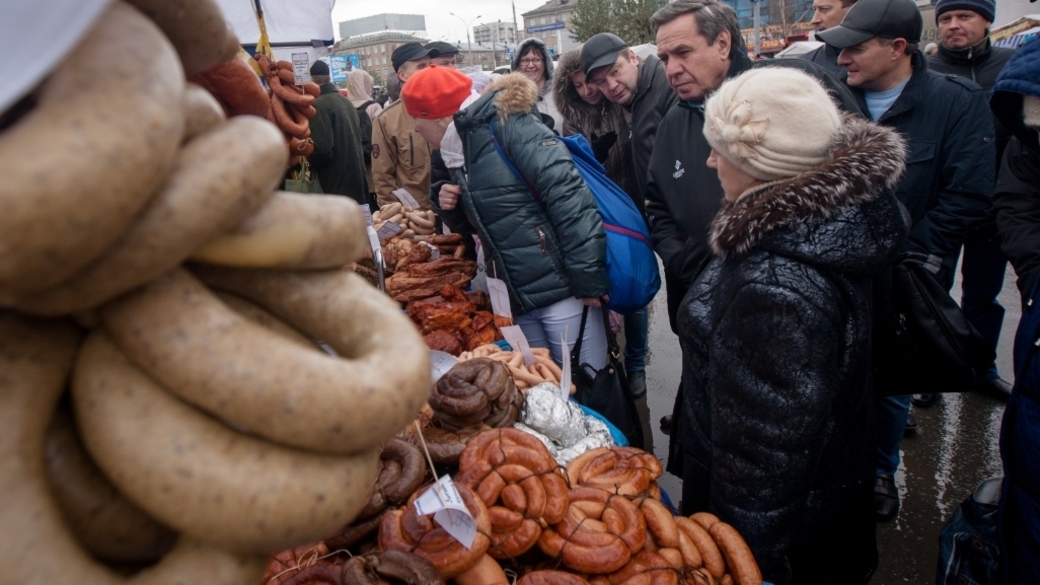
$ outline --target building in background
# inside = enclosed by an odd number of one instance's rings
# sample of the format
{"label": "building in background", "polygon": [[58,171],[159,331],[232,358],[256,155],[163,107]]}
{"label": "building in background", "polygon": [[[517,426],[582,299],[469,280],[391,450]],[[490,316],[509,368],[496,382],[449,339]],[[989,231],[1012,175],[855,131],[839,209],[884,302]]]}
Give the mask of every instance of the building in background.
{"label": "building in background", "polygon": [[426,31],[425,16],[421,15],[395,14],[387,13],[340,22],[339,26],[340,38],[344,39],[374,33],[392,31],[424,36]]}
{"label": "building in background", "polygon": [[402,32],[387,31],[346,38],[336,43],[331,50],[332,54],[356,55],[360,68],[368,72],[373,78],[376,85],[384,86],[388,75],[393,74],[393,66],[391,60],[392,53],[400,45],[409,42],[427,43],[428,39]]}
{"label": "building in background", "polygon": [[519,41],[517,30],[515,24],[511,22],[504,22],[500,20],[493,23],[485,23],[477,25],[473,27],[473,42],[488,45],[502,45],[515,46]]}
{"label": "building in background", "polygon": [[532,11],[522,14],[524,22],[524,31],[523,38],[538,38],[544,42],[552,55],[556,57],[579,45],[571,37],[570,33],[571,27],[570,23],[578,0],[550,0],[542,6]]}

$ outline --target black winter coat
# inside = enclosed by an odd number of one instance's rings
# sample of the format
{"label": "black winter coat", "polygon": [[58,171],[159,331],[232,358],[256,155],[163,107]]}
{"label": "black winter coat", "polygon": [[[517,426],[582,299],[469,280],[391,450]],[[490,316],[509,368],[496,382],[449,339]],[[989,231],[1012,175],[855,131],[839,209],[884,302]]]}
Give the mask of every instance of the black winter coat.
{"label": "black winter coat", "polygon": [[341,94],[333,84],[321,85],[321,93],[314,103],[317,113],[309,122],[315,149],[308,158],[320,182],[323,193],[349,196],[359,203],[368,203],[368,190],[365,163],[357,111],[349,100]]}
{"label": "black winter coat", "polygon": [[[656,56],[651,55],[642,61],[639,68],[636,94],[631,103],[624,107],[631,113],[630,128],[630,137],[621,137],[623,143],[630,149],[633,162],[632,165],[637,182],[645,199],[649,167],[653,149],[658,138],[659,127],[666,114],[679,99],[667,81],[664,65]],[[642,213],[645,206],[641,200],[637,206]]]}
{"label": "black winter coat", "polygon": [[[454,116],[454,124],[464,146],[465,172],[457,168],[455,174],[464,191],[459,205],[449,212],[440,208],[439,187],[430,188],[434,208],[454,233],[478,233],[493,268],[489,265],[487,274],[503,279],[509,289],[513,313],[522,314],[572,297],[585,298],[599,297],[610,292],[605,263],[606,238],[597,206],[563,142],[537,116],[538,88],[520,72],[502,76],[486,88],[481,98]],[[489,126],[493,124],[497,139],[513,163],[538,192],[536,197],[509,168],[494,146]]]}
{"label": "black winter coat", "polygon": [[871,348],[871,280],[893,262],[907,234],[900,208],[888,190],[903,169],[904,146],[897,133],[848,116],[837,148],[829,161],[814,170],[791,179],[763,185],[723,208],[712,222],[710,241],[715,256],[684,299],[678,320],[683,356],[683,431],[685,454],[683,514],[707,510],[736,527],[751,547],[767,581],[778,583],[859,584],[870,575],[876,562],[875,525],[871,495],[875,455],[872,437]]}
{"label": "black winter coat", "polygon": [[[716,171],[705,166],[711,148],[703,134],[704,115],[701,104],[680,102],[669,110],[656,135],[646,191],[647,209],[655,250],[664,263],[669,317],[672,329],[676,330],[675,316],[679,304],[689,287],[711,256],[707,243],[708,225],[720,208],[723,193]],[[797,68],[811,75],[820,81],[844,111],[858,114],[861,110],[847,87],[830,76],[817,66],[801,59],[778,59],[753,62],[741,51],[736,51],[726,78],[732,78],[754,67],[777,66]]]}
{"label": "black winter coat", "polygon": [[809,61],[819,66],[836,79],[844,83],[847,78],[847,71],[844,67],[837,64],[837,59],[842,49],[824,43],[821,47],[802,55],[795,57]]}
{"label": "black winter coat", "polygon": [[[969,234],[985,222],[990,212],[995,174],[995,146],[993,117],[988,108],[985,92],[976,84],[962,77],[929,71],[922,53],[916,52],[912,57],[913,73],[899,97],[877,123],[898,131],[909,144],[907,168],[896,189],[896,196],[910,212],[912,227],[907,249],[943,259],[957,252]],[[860,101],[863,111],[868,112],[863,91],[853,87],[853,92]]]}
{"label": "black winter coat", "polygon": [[[938,52],[928,58],[928,68],[942,74],[954,74],[969,79],[981,87],[987,95],[991,92],[998,76],[1011,57],[1015,53],[1014,49],[1002,47],[993,47],[988,37],[979,45],[962,50],[952,50],[940,45]],[[998,119],[995,123],[996,149],[996,163],[998,167],[1011,133]]]}

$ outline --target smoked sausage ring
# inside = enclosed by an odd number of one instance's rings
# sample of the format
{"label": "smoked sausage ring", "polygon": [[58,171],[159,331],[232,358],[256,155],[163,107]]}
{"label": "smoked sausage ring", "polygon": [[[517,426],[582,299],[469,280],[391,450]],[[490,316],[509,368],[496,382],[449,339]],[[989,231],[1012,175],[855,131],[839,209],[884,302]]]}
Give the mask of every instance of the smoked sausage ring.
{"label": "smoked sausage ring", "polygon": [[628,447],[604,447],[585,452],[567,464],[567,474],[572,487],[582,486],[599,488],[609,492],[627,496],[637,496],[648,491],[653,491],[656,478],[663,474],[663,468],[659,460],[652,454],[639,449]]}
{"label": "smoked sausage ring", "polygon": [[567,567],[580,572],[592,574],[613,573],[627,564],[633,555],[644,546],[646,538],[646,526],[642,515],[633,503],[623,496],[615,495],[599,489],[579,487],[568,491],[569,506],[564,519],[559,523],[544,530],[538,543],[542,552],[554,558],[559,558]]}
{"label": "smoked sausage ring", "polygon": [[384,444],[380,452],[381,468],[368,503],[358,516],[358,520],[368,520],[381,512],[389,505],[401,505],[418,489],[425,479],[427,468],[423,455],[416,447],[402,440],[394,438]]}
{"label": "smoked sausage ring", "polygon": [[548,570],[540,570],[528,573],[520,578],[516,585],[589,585],[589,582],[580,576],[575,574],[562,571]]}
{"label": "smoked sausage ring", "polygon": [[456,365],[437,381],[429,401],[437,421],[446,428],[457,429],[483,422],[493,427],[509,426],[518,419],[524,396],[517,388],[504,364],[487,358],[475,358]]}
{"label": "smoked sausage ring", "polygon": [[444,585],[444,582],[434,565],[425,559],[413,553],[395,550],[386,550],[355,556],[343,566],[342,573],[344,585]]}
{"label": "smoked sausage ring", "polygon": [[567,509],[567,485],[552,456],[540,441],[527,433],[511,428],[502,428],[483,432],[468,443],[459,461],[460,470],[457,482],[473,489],[487,506],[491,520],[491,544],[488,553],[498,559],[518,557],[536,544],[544,527],[561,521]]}
{"label": "smoked sausage ring", "polygon": [[402,509],[390,511],[384,516],[380,525],[378,539],[379,549],[385,551],[396,550],[414,553],[432,563],[444,579],[451,579],[477,564],[484,557],[489,545],[490,521],[486,506],[471,489],[463,485],[457,485],[458,492],[475,521],[476,535],[471,549],[467,549],[433,521],[433,515],[420,516],[413,503],[426,491],[424,487],[414,493]]}

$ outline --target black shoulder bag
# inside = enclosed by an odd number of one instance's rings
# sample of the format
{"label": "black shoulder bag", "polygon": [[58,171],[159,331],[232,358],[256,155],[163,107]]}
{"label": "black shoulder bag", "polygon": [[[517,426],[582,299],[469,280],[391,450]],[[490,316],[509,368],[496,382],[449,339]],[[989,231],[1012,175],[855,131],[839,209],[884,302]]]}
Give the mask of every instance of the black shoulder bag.
{"label": "black shoulder bag", "polygon": [[896,395],[918,393],[942,393],[970,391],[995,357],[995,353],[966,318],[962,310],[939,282],[916,261],[903,256],[893,267],[890,298],[875,296],[875,326],[873,346],[873,381],[876,395]]}
{"label": "black shoulder bag", "polygon": [[602,415],[623,433],[632,447],[644,448],[644,436],[639,414],[629,388],[625,371],[621,361],[621,354],[614,335],[610,331],[609,316],[606,310],[602,311],[608,347],[608,360],[605,366],[592,376],[589,371],[596,371],[590,365],[580,363],[580,355],[589,309],[586,305],[583,312],[577,339],[570,356],[572,381],[577,389],[574,398],[578,403],[591,409]]}

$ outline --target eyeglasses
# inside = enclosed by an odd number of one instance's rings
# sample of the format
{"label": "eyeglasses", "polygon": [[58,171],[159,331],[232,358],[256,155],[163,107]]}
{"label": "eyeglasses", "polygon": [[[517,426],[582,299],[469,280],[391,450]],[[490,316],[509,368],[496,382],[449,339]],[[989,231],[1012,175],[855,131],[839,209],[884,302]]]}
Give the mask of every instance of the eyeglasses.
{"label": "eyeglasses", "polygon": [[537,58],[525,58],[520,61],[521,65],[539,65],[543,63],[543,59]]}

